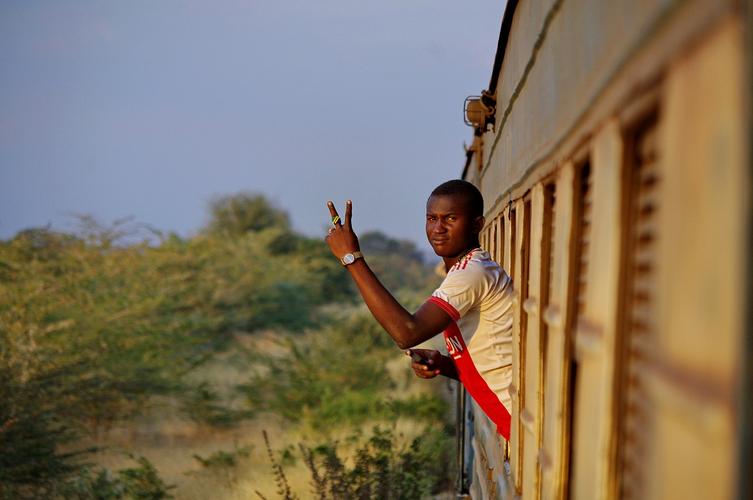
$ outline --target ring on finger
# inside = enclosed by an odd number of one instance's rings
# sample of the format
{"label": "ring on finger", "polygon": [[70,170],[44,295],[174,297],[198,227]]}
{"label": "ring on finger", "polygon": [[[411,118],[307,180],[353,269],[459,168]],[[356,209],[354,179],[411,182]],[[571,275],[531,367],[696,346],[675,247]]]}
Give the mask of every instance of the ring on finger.
{"label": "ring on finger", "polygon": [[334,228],[335,227],[339,224],[340,219],[339,215],[337,215],[332,217],[331,222]]}

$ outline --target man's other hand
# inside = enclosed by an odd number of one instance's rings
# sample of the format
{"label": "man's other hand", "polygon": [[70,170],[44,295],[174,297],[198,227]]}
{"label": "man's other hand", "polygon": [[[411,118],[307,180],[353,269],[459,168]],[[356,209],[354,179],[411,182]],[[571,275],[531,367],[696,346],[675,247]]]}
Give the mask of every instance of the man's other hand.
{"label": "man's other hand", "polygon": [[[426,379],[433,378],[442,373],[442,369],[449,358],[444,357],[438,350],[422,349],[409,349],[405,351],[406,355],[411,356],[411,366],[414,372],[418,377]],[[415,357],[419,357],[422,361],[417,361]]]}
{"label": "man's other hand", "polygon": [[360,250],[358,239],[352,228],[352,203],[349,199],[346,204],[345,215],[345,219],[341,221],[337,211],[332,201],[328,201],[327,206],[328,206],[332,222],[332,226],[329,230],[325,239],[335,257],[342,259],[346,254],[355,252]]}

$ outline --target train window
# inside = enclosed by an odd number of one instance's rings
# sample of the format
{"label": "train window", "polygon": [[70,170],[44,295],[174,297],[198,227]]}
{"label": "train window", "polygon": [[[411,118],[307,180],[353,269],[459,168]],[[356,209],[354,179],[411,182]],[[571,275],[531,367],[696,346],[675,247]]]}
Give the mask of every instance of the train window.
{"label": "train window", "polygon": [[617,463],[617,493],[620,498],[637,498],[637,493],[641,491],[642,465],[646,441],[651,439],[652,407],[642,376],[645,372],[645,362],[649,357],[655,330],[652,320],[655,316],[655,229],[657,205],[657,187],[659,180],[657,176],[657,116],[655,112],[639,122],[625,137],[625,165],[623,207],[623,243],[624,247],[622,268],[618,339],[621,356],[618,360]]}
{"label": "train window", "polygon": [[494,224],[493,220],[491,221],[487,221],[484,227],[483,236],[481,243],[482,248],[488,252],[493,259],[494,248],[493,250],[493,238]]}
{"label": "train window", "polygon": [[[505,218],[502,214],[498,219],[498,227],[497,250],[497,261],[500,265],[504,267],[504,257],[505,227]],[[505,271],[509,273],[509,269]]]}
{"label": "train window", "polygon": [[516,267],[516,240],[517,242],[516,233],[517,229],[516,210],[514,209],[510,209],[509,214],[511,237],[510,242],[510,272],[512,277],[516,276],[515,275]]}
{"label": "train window", "polygon": [[592,216],[592,181],[590,160],[586,160],[578,167],[574,181],[574,204],[573,217],[575,222],[572,226],[574,232],[571,240],[574,247],[571,253],[571,276],[568,293],[568,307],[565,332],[566,336],[567,366],[566,382],[568,389],[564,403],[564,412],[566,429],[564,446],[567,451],[564,462],[564,475],[566,479],[563,485],[562,497],[572,498],[569,486],[572,486],[573,440],[573,423],[577,418],[575,411],[576,393],[578,386],[578,366],[574,353],[574,336],[575,328],[584,311],[587,269],[587,257]]}
{"label": "train window", "polygon": [[[528,322],[528,314],[524,306],[530,295],[530,273],[531,217],[531,198],[529,193],[523,200],[523,226],[520,256],[520,301],[518,305],[520,322],[519,327],[519,360],[518,378],[515,382],[518,393],[518,398],[521,415],[525,414],[526,389],[525,368]],[[525,463],[524,451],[525,431],[522,417],[518,421],[518,453],[517,484],[522,485],[523,464]]]}
{"label": "train window", "polygon": [[[549,183],[544,186],[544,209],[541,262],[541,311],[545,310],[549,304],[551,293],[551,287],[553,283],[554,254],[556,183]],[[545,412],[544,401],[547,360],[546,356],[548,349],[548,326],[541,314],[539,326],[539,342],[540,350],[538,366],[539,393],[538,404],[539,425],[538,430],[539,441],[537,449],[542,449],[544,441],[544,426]],[[541,472],[540,463],[536,482],[540,482]]]}
{"label": "train window", "polygon": [[[512,276],[511,271],[505,267],[504,259],[505,257],[504,253],[505,233],[505,220],[506,216],[503,212],[495,221],[496,237],[496,247],[495,245],[496,252],[494,259],[509,276]],[[500,356],[500,358],[509,354],[509,346],[498,344],[495,347],[495,353]]]}
{"label": "train window", "polygon": [[495,218],[492,223],[490,230],[490,238],[489,245],[492,259],[496,261],[497,257],[497,218]]}
{"label": "train window", "polygon": [[[506,215],[502,212],[494,221],[495,236],[493,260],[498,263],[503,270],[509,274],[511,272],[505,268],[504,260],[504,256],[505,224]],[[509,346],[499,343],[495,345],[495,353],[501,358],[509,354]]]}
{"label": "train window", "polygon": [[[516,289],[515,294],[517,297],[519,285],[516,280],[519,280],[516,255],[517,253],[517,211],[514,204],[511,203],[507,211],[507,219],[509,223],[509,249],[507,257],[507,261],[509,268],[509,274],[513,281],[513,287]],[[519,429],[515,427],[515,432],[512,433],[508,451],[509,451],[511,460],[511,466],[514,472],[514,481],[515,487],[519,492],[522,484],[522,475],[518,444],[519,439],[517,436]],[[511,394],[513,397],[513,418],[512,422],[514,426],[519,412],[519,394],[513,394],[511,389]],[[520,367],[514,367],[513,372],[518,374]],[[512,385],[517,389],[514,384],[520,384],[516,377]]]}

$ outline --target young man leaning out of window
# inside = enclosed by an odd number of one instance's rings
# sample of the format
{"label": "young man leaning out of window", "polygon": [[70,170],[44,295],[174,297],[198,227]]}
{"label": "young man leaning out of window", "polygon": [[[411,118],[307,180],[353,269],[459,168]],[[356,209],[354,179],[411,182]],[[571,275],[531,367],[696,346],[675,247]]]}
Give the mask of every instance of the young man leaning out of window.
{"label": "young man leaning out of window", "polygon": [[[401,306],[376,277],[361,254],[358,239],[352,228],[352,201],[346,202],[345,215],[342,223],[333,202],[327,202],[332,221],[326,240],[332,252],[348,270],[371,313],[402,350],[413,357],[412,368],[418,377],[431,378],[442,375],[461,381],[476,402],[496,425],[499,433],[508,441],[510,434],[510,401],[509,388],[512,378],[512,283],[508,275],[479,244],[479,234],[484,225],[482,194],[471,183],[460,180],[451,180],[440,185],[431,192],[426,205],[426,235],[435,253],[442,258],[447,273],[443,282],[417,311],[411,313]],[[417,345],[443,332],[449,355],[445,356],[436,350],[412,349]]]}

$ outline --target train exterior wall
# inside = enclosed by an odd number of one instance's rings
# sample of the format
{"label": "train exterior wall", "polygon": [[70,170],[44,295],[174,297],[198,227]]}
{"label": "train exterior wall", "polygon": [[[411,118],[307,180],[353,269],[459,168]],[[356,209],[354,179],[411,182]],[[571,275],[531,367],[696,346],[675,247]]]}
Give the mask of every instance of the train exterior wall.
{"label": "train exterior wall", "polygon": [[481,242],[508,271],[516,283],[513,354],[512,433],[510,444],[500,441],[487,418],[476,410],[474,446],[477,458],[472,491],[474,498],[575,499],[631,498],[652,499],[736,498],[739,483],[740,431],[752,425],[737,421],[745,340],[747,246],[750,208],[749,104],[751,84],[745,70],[746,21],[739,1],[523,0],[516,6],[497,81],[495,128],[484,133],[463,176],[480,187],[487,204],[487,223]]}

